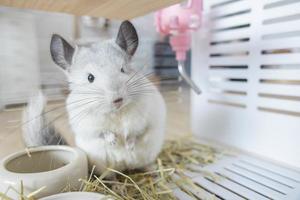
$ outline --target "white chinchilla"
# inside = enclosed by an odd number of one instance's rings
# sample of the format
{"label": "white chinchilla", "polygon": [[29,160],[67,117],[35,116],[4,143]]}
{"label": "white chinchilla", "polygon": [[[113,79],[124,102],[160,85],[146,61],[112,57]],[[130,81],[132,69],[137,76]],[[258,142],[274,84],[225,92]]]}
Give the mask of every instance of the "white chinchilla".
{"label": "white chinchilla", "polygon": [[[135,29],[129,21],[124,21],[121,25],[116,39],[92,44],[88,47],[78,47],[74,48],[58,35],[53,34],[50,48],[53,61],[63,69],[68,79],[70,92],[66,102],[70,125],[75,136],[76,145],[86,152],[91,166],[95,164],[97,173],[103,172],[107,167],[122,170],[144,167],[155,160],[163,145],[166,111],[164,100],[158,90],[141,71],[133,69],[130,61],[138,46],[138,37]],[[40,128],[44,125],[38,125],[34,123],[42,123],[46,120],[29,120],[23,130],[23,136],[26,143],[33,146],[50,144],[65,143],[52,128]],[[24,121],[42,114],[44,103],[29,103],[28,109],[24,113]],[[43,98],[37,98],[43,102]]]}

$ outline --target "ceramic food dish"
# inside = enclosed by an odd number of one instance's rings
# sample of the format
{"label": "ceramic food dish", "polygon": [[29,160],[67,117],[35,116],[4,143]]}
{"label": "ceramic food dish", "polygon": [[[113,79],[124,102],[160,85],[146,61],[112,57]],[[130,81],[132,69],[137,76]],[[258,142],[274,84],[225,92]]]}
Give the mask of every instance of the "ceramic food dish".
{"label": "ceramic food dish", "polygon": [[[21,180],[23,183],[24,194],[28,194],[41,188],[46,187],[34,197],[39,198],[59,193],[62,189],[68,185],[75,189],[79,189],[81,182],[79,182],[79,178],[86,178],[88,174],[88,168],[87,159],[85,153],[78,148],[74,148],[67,146],[42,146],[40,147],[31,148],[27,151],[21,151],[10,155],[1,160],[0,165],[0,192],[6,192],[9,187],[11,187],[19,191],[21,187]],[[10,189],[7,195],[14,199],[18,199],[18,193]]]}
{"label": "ceramic food dish", "polygon": [[[89,192],[70,192],[66,193],[63,193],[50,196],[39,199],[41,200],[99,200],[104,199],[105,196],[101,194]],[[106,197],[105,199],[107,199]]]}

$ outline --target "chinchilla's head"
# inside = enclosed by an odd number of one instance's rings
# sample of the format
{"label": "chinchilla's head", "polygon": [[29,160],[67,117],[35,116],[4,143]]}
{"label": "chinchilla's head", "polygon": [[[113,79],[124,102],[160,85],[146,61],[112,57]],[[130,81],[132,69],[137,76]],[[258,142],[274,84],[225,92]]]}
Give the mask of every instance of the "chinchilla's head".
{"label": "chinchilla's head", "polygon": [[133,103],[139,99],[139,94],[143,94],[146,78],[140,75],[137,71],[133,70],[130,64],[131,59],[137,49],[138,43],[138,37],[135,29],[129,21],[124,21],[121,25],[116,39],[92,44],[88,47],[76,47],[74,48],[60,36],[55,34],[52,37],[50,48],[52,58],[56,64],[63,69],[68,78],[70,86],[70,96],[74,102],[74,103],[83,104],[87,107],[107,113],[117,111]]}

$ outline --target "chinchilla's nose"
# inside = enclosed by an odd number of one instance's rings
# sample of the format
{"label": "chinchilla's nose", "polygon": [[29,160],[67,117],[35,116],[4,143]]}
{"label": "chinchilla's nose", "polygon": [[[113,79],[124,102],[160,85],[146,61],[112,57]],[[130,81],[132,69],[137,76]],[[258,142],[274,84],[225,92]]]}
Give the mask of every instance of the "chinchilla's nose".
{"label": "chinchilla's nose", "polygon": [[121,103],[123,100],[123,98],[118,98],[114,100],[113,103]]}
{"label": "chinchilla's nose", "polygon": [[123,98],[119,97],[120,98],[117,98],[113,100],[113,104],[118,108],[121,107],[121,106],[123,102]]}

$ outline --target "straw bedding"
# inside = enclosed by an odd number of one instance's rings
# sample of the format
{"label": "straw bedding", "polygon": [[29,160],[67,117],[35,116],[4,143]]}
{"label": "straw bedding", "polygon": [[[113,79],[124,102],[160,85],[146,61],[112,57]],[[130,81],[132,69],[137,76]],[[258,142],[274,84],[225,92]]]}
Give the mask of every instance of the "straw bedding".
{"label": "straw bedding", "polygon": [[[110,168],[100,176],[93,175],[93,169],[88,179],[79,179],[82,182],[81,191],[93,192],[97,192],[108,195],[107,199],[128,200],[135,200],[139,199],[144,200],[155,200],[159,199],[168,200],[172,200],[177,199],[174,193],[174,189],[183,191],[194,199],[200,199],[199,194],[204,191],[196,184],[195,184],[190,176],[193,173],[200,173],[204,176],[208,177],[212,179],[216,178],[214,175],[204,170],[200,167],[214,162],[221,153],[212,147],[199,143],[194,138],[190,137],[176,140],[170,140],[166,141],[162,151],[158,157],[156,162],[144,169],[136,170],[132,171],[120,172]],[[45,188],[42,188],[29,195],[24,195],[22,189],[11,188],[20,194],[20,200],[34,200],[34,195]],[[0,199],[7,200],[11,199],[4,194],[0,192]],[[67,186],[62,192],[72,191],[71,187]],[[111,178],[112,173],[115,174],[114,178]],[[110,178],[108,178],[109,173]]]}

